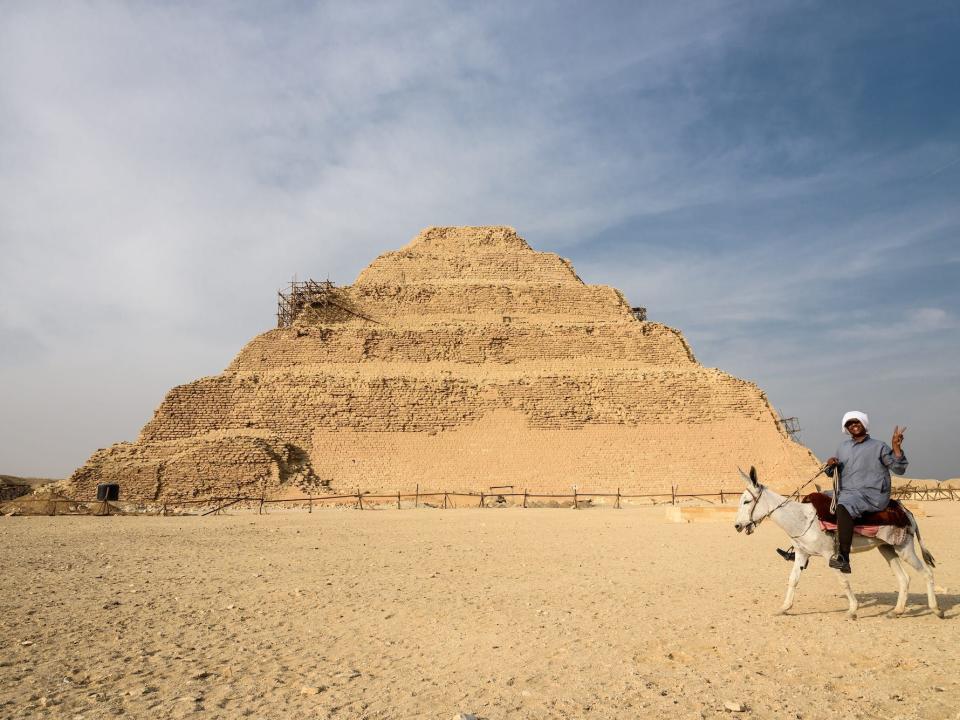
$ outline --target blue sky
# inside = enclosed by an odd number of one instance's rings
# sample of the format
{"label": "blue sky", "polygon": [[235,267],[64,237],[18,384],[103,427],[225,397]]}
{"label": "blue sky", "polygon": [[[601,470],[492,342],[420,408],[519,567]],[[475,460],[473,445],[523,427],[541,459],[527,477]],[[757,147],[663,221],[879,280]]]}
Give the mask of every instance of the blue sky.
{"label": "blue sky", "polygon": [[912,477],[960,476],[960,161],[960,5],[944,2],[444,3],[5,3],[0,12],[0,473],[65,476],[94,450],[136,435],[170,386],[221,371],[248,338],[274,325],[274,292],[295,273],[349,283],[376,254],[398,247],[429,224],[509,224],[537,248],[570,257],[584,281],[614,285],[655,319],[682,329],[701,363],[756,381],[785,414],[800,416],[804,440],[821,458],[833,452],[844,410],[865,409],[884,440],[895,423],[906,424]]}

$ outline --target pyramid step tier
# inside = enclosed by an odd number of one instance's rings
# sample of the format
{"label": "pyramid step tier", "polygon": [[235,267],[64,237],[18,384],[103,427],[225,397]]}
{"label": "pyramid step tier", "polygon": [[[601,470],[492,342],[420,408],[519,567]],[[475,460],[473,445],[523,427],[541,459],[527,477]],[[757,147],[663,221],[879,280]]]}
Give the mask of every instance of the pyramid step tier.
{"label": "pyramid step tier", "polygon": [[[511,492],[558,492],[571,494],[575,484],[580,492],[660,493],[668,498],[674,488],[682,494],[729,492],[728,503],[742,491],[736,466],[756,465],[765,483],[787,493],[812,476],[817,466],[803,446],[786,441],[768,419],[730,418],[706,422],[667,424],[586,424],[579,427],[532,427],[524,414],[511,410],[496,410],[478,419],[443,432],[378,431],[317,428],[298,447],[267,430],[218,431],[181,439],[118,444],[96,453],[72,478],[74,496],[93,498],[98,482],[121,482],[124,498],[174,502],[199,498],[260,497],[304,497],[361,490],[374,493],[419,492]],[[460,498],[451,503],[477,502]]]}
{"label": "pyramid step tier", "polygon": [[623,296],[613,288],[597,285],[546,283],[466,283],[373,284],[369,283],[337,288],[331,297],[332,303],[305,308],[298,320],[303,323],[317,322],[322,323],[349,321],[364,317],[375,323],[389,323],[398,319],[439,315],[454,316],[468,320],[472,316],[555,316],[583,320],[591,319],[600,320],[631,319],[630,308]]}
{"label": "pyramid step tier", "polygon": [[693,366],[689,369],[623,369],[576,374],[550,374],[549,370],[526,367],[495,372],[483,366],[469,372],[464,368],[438,371],[437,367],[372,365],[359,368],[355,366],[323,367],[316,371],[265,373],[226,373],[174,388],[140,434],[143,441],[185,438],[218,430],[264,429],[300,445],[310,442],[311,429],[423,432],[441,432],[473,422],[496,410],[507,409],[523,413],[532,428],[576,428],[588,424],[703,423],[729,417],[774,420],[765,398],[756,386],[726,374]]}
{"label": "pyramid step tier", "polygon": [[364,324],[319,325],[275,330],[262,334],[249,343],[231,364],[229,370],[279,370],[326,363],[395,362],[445,362],[505,364],[533,360],[543,363],[559,360],[580,363],[595,361],[625,361],[653,365],[686,365],[694,362],[690,349],[680,334],[664,325],[644,322],[528,324],[519,319],[505,322],[501,319],[495,324],[436,324],[425,326],[391,326],[374,327]]}
{"label": "pyramid step tier", "polygon": [[582,288],[583,284],[573,270],[568,260],[551,253],[540,253],[530,250],[517,254],[505,255],[499,251],[480,252],[467,255],[425,251],[417,252],[408,250],[385,254],[376,260],[360,274],[355,285],[382,284],[465,282],[500,284],[523,282],[531,283],[572,284]]}

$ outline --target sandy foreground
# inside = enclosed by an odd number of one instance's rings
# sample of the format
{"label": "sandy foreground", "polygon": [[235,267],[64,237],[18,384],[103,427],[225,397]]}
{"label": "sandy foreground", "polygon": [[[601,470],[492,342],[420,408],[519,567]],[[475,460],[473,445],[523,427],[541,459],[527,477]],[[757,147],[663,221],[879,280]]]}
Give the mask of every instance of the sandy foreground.
{"label": "sandy foreground", "polygon": [[[750,537],[736,534],[730,522],[666,523],[663,508],[380,510],[327,509],[309,514],[293,511],[208,517],[0,517],[3,554],[0,603],[0,718],[209,717],[451,718],[461,712],[489,718],[765,717],[960,718],[960,533],[960,503],[924,503],[928,516],[920,520],[925,542],[937,558],[943,621],[927,611],[922,582],[913,572],[908,616],[890,619],[897,583],[878,552],[854,556],[854,584],[862,602],[859,620],[848,621],[837,581],[817,559],[803,575],[793,616],[775,618],[790,567],[773,552],[790,541],[771,523]],[[745,707],[739,715],[724,707],[728,703]]]}

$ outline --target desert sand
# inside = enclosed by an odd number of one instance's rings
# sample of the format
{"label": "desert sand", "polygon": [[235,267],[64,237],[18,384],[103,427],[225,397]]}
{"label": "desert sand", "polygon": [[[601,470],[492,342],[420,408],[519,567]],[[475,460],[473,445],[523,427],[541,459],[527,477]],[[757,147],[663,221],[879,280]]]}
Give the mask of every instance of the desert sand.
{"label": "desert sand", "polygon": [[836,578],[816,559],[804,573],[793,615],[775,618],[790,567],[773,553],[790,542],[778,528],[766,523],[751,537],[736,534],[729,522],[667,523],[663,508],[379,510],[272,511],[264,516],[240,512],[220,517],[0,517],[4,554],[0,591],[0,718],[208,717],[213,718],[450,718],[461,712],[488,718],[754,717],[759,718],[960,718],[960,632],[960,539],[956,533],[960,504],[931,501],[921,522],[925,542],[940,562],[936,573],[946,619],[937,619],[926,609],[922,583],[914,574],[907,617],[888,618],[895,596],[895,580],[878,552],[855,556],[853,582],[862,602],[859,620],[848,621]]}

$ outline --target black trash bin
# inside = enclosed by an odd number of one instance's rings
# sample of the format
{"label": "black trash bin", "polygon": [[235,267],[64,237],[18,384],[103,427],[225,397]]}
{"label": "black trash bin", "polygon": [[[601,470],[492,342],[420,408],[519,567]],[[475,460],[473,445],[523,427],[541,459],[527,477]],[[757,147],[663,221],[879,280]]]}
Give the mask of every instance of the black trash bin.
{"label": "black trash bin", "polygon": [[97,501],[117,501],[119,498],[119,485],[114,483],[101,483],[97,485]]}

